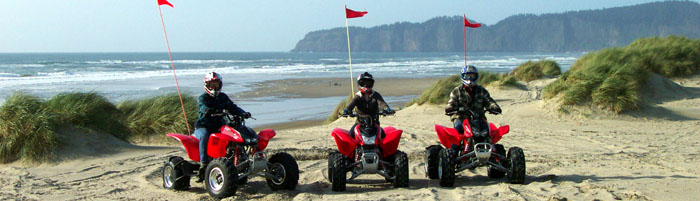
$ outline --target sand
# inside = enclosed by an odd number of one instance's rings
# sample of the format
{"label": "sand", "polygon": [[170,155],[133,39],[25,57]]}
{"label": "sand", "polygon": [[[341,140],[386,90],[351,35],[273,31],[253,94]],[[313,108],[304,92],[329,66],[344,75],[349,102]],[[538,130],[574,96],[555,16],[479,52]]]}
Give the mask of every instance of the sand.
{"label": "sand", "polygon": [[[252,90],[232,95],[237,98],[247,98],[277,96],[292,97],[317,98],[335,96],[347,96],[351,90],[349,78],[305,78],[301,79],[292,79],[274,80],[255,83],[250,86]],[[375,84],[374,88],[384,96],[420,95],[426,89],[432,85],[438,78],[387,78],[381,79],[377,78]],[[354,90],[357,91],[356,83],[353,83]]]}
{"label": "sand", "polygon": [[[335,147],[329,132],[336,127],[347,128],[351,126],[353,119],[341,119],[328,125],[279,130],[277,137],[268,145],[270,151],[285,149],[297,157],[301,172],[299,184],[295,191],[271,191],[261,178],[253,179],[249,184],[241,187],[235,196],[224,200],[258,199],[263,200],[508,200],[697,200],[700,196],[700,114],[691,112],[700,110],[700,76],[673,81],[688,93],[683,98],[661,99],[633,115],[608,116],[602,115],[586,119],[551,114],[548,103],[540,99],[540,90],[549,80],[540,80],[527,83],[527,90],[488,88],[504,109],[503,115],[489,116],[489,120],[498,125],[509,124],[512,130],[499,142],[507,148],[517,146],[524,149],[527,162],[527,177],[524,185],[506,183],[506,179],[491,179],[486,176],[486,168],[460,172],[453,188],[439,187],[438,181],[425,178],[423,155],[424,148],[437,142],[433,128],[434,124],[449,125],[449,117],[442,115],[442,106],[412,106],[397,112],[395,116],[381,119],[384,126],[393,126],[404,131],[399,149],[408,153],[410,158],[410,187],[396,189],[376,175],[364,175],[349,183],[347,192],[331,192],[326,177],[326,151]],[[171,155],[185,155],[178,147],[138,146],[118,143],[100,144],[115,148],[102,151],[106,154],[96,154],[84,148],[86,144],[74,143],[64,154],[77,153],[54,162],[37,165],[19,163],[0,165],[0,199],[61,200],[86,199],[109,200],[124,199],[147,200],[210,200],[202,185],[193,183],[189,191],[176,192],[163,189],[160,173],[164,161]],[[108,138],[95,133],[94,139]]]}

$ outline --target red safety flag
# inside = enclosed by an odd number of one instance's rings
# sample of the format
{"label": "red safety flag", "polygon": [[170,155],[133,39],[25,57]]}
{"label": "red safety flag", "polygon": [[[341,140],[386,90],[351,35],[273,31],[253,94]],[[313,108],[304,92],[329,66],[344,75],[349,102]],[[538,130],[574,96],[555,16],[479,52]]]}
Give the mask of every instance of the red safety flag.
{"label": "red safety flag", "polygon": [[159,6],[164,5],[171,6],[169,7],[174,7],[171,3],[166,0],[157,0],[157,2]]}
{"label": "red safety flag", "polygon": [[464,26],[467,27],[473,28],[477,28],[481,27],[481,24],[479,23],[470,23],[467,19],[465,15],[464,18]]}
{"label": "red safety flag", "polygon": [[362,11],[360,12],[349,9],[346,7],[345,6],[346,14],[346,18],[353,18],[362,17],[369,12],[366,11]]}

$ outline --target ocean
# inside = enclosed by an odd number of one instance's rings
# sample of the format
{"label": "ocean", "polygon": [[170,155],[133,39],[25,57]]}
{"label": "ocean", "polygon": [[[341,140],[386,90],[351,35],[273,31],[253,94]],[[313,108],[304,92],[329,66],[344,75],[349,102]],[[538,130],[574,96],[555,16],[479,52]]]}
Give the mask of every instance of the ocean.
{"label": "ocean", "polygon": [[[173,75],[167,53],[0,53],[0,104],[14,92],[24,92],[44,98],[48,98],[62,92],[96,92],[116,103],[121,101],[142,98],[176,92]],[[173,53],[173,59],[182,93],[197,95],[202,93],[202,79],[207,72],[216,71],[222,75],[225,85],[224,92],[231,94],[251,90],[250,85],[257,82],[292,78],[349,77],[348,60],[348,53],[336,53],[238,52],[222,53]],[[366,71],[371,72],[376,78],[416,78],[439,77],[457,74],[464,64],[463,53],[352,53],[353,75]],[[258,119],[247,123],[252,126],[303,120],[325,119],[333,108],[343,97],[307,98],[274,97],[261,97],[236,101],[240,106],[256,115]],[[567,70],[577,58],[584,54],[580,52],[570,53],[468,53],[468,64],[478,66],[480,71],[509,72],[520,64],[529,60],[550,59],[559,63],[563,71]],[[390,102],[404,102],[416,96],[385,97]]]}

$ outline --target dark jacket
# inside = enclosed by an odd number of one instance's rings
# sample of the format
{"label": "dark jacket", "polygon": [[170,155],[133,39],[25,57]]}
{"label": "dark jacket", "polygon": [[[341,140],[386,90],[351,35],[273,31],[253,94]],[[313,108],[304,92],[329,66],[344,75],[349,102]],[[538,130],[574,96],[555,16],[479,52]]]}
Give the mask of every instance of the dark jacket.
{"label": "dark jacket", "polygon": [[[486,89],[481,86],[473,86],[472,91],[468,91],[467,88],[462,85],[460,85],[455,88],[451,92],[449,101],[445,110],[446,112],[457,111],[457,114],[451,116],[452,121],[458,119],[462,120],[470,117],[470,113],[467,111],[472,111],[484,118],[485,111],[493,105],[498,106],[494,99],[490,97],[489,93]],[[465,109],[463,112],[458,112],[460,107]]]}
{"label": "dark jacket", "polygon": [[384,101],[382,96],[377,92],[373,90],[370,94],[363,96],[362,92],[357,92],[345,109],[345,110],[350,111],[357,107],[357,113],[359,117],[371,117],[376,120],[380,109],[383,110],[389,108],[388,104]]}
{"label": "dark jacket", "polygon": [[207,93],[203,93],[203,94],[199,96],[198,101],[199,113],[198,118],[195,124],[195,128],[217,129],[225,124],[225,120],[223,116],[213,116],[209,113],[221,113],[225,108],[230,114],[243,116],[246,112],[240,108],[235,104],[231,100],[226,94],[222,92],[217,97],[213,97]]}

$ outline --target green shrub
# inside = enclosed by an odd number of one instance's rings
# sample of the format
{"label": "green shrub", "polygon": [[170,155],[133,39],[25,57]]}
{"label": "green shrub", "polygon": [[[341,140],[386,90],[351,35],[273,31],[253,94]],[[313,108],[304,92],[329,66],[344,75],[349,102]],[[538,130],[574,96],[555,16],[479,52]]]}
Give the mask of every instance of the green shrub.
{"label": "green shrub", "polygon": [[128,131],[123,121],[123,115],[116,107],[104,97],[93,92],[89,93],[62,93],[53,97],[46,103],[48,108],[58,114],[62,124],[68,124],[79,127],[105,132],[111,134],[117,138],[124,139],[128,136]]}
{"label": "green shrub", "polygon": [[578,59],[570,69],[557,80],[544,88],[544,98],[550,99],[561,95],[561,104],[566,105],[581,105],[592,104],[602,109],[618,113],[638,109],[642,101],[640,91],[651,73],[657,73],[666,77],[673,77],[697,74],[700,70],[700,40],[693,40],[681,37],[672,36],[664,38],[655,37],[636,40],[627,47],[609,48],[587,54]]}
{"label": "green shrub", "polygon": [[[439,105],[446,104],[449,98],[451,91],[458,86],[461,85],[461,81],[458,75],[454,75],[448,77],[439,79],[437,82],[423,92],[419,97],[408,102],[405,106],[407,107],[416,104],[421,105],[426,103]],[[484,86],[495,86],[514,87],[518,87],[521,85],[512,76],[486,71],[482,71],[479,74],[478,84]]]}
{"label": "green shrub", "polygon": [[[127,128],[131,134],[130,139],[135,140],[156,136],[165,136],[166,133],[188,133],[179,98],[177,94],[169,94],[167,95],[149,98],[139,100],[125,101],[119,104],[117,108],[125,114],[125,123]],[[197,100],[192,96],[183,95],[183,100],[187,113],[188,121],[190,125],[190,129],[194,129],[193,126],[196,120],[198,113]]]}
{"label": "green shrub", "polygon": [[338,119],[338,114],[342,113],[342,112],[346,107],[349,102],[353,97],[355,95],[349,95],[347,98],[338,103],[338,104],[334,109],[333,111],[327,119],[325,123],[327,124],[332,122]]}
{"label": "green shrub", "polygon": [[512,71],[516,79],[527,82],[541,78],[544,76],[555,76],[561,74],[561,69],[559,65],[555,61],[551,60],[542,60],[538,61],[528,61],[520,65]]}
{"label": "green shrub", "polygon": [[50,110],[45,107],[45,103],[36,97],[21,93],[15,93],[7,99],[5,103],[0,108],[0,163],[6,163],[22,159],[33,161],[42,161],[53,158],[58,142],[55,133],[58,127],[58,116]]}

